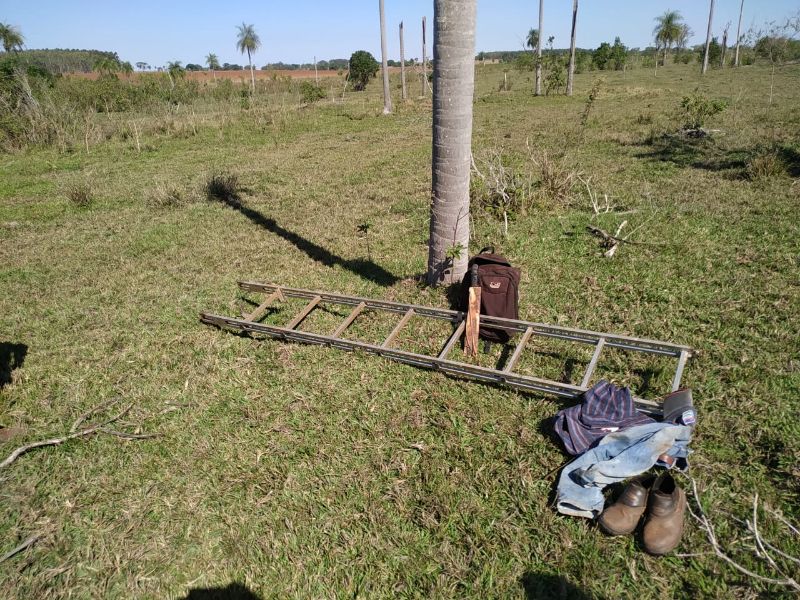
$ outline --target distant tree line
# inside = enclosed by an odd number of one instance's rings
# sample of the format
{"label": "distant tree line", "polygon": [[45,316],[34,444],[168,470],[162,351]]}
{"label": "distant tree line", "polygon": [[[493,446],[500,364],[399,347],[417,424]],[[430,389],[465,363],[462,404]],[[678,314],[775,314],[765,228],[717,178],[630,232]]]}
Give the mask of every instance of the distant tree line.
{"label": "distant tree line", "polygon": [[95,50],[69,49],[43,49],[41,50],[23,50],[16,53],[20,62],[26,65],[42,68],[54,74],[61,74],[73,72],[86,73],[92,72],[97,63],[104,60],[119,62],[118,53]]}
{"label": "distant tree line", "polygon": [[[269,63],[261,67],[262,70],[313,70],[315,67],[314,63],[291,63],[278,62],[274,63]],[[333,59],[329,60],[322,60],[317,62],[317,70],[346,70],[348,66],[348,59]]]}

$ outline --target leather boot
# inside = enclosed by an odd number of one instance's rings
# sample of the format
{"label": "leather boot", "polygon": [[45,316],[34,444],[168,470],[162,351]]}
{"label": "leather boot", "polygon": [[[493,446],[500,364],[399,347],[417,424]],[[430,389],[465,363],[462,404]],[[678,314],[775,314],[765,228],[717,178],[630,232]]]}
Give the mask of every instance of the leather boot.
{"label": "leather boot", "polygon": [[645,511],[647,500],[647,489],[637,480],[630,483],[625,489],[617,502],[603,511],[599,517],[598,521],[602,529],[611,535],[624,535],[632,533],[636,528],[641,517]]}
{"label": "leather boot", "polygon": [[657,555],[665,554],[676,548],[680,541],[684,527],[684,515],[687,503],[685,493],[675,482],[672,476],[668,473],[663,473],[655,482],[650,492],[648,503],[648,514],[643,531],[643,546],[647,552]]}

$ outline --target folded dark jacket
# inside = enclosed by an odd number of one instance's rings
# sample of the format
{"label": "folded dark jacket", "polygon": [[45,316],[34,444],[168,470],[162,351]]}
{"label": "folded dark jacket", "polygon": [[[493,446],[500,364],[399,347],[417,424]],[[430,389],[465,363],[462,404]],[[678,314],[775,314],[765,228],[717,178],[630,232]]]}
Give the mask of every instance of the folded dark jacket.
{"label": "folded dark jacket", "polygon": [[555,427],[556,434],[561,438],[568,453],[579,456],[607,434],[631,427],[656,422],[652,418],[638,411],[635,407],[629,388],[620,388],[602,379],[583,394],[584,401],[580,404],[560,411],[556,414]]}

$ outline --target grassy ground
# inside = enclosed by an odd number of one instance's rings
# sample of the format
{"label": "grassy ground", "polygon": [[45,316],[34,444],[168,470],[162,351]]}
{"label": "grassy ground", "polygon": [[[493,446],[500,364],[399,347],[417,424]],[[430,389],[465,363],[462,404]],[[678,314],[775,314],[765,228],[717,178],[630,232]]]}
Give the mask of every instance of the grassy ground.
{"label": "grassy ground", "polygon": [[[115,135],[87,152],[32,151],[0,157],[0,341],[5,359],[17,366],[0,392],[0,456],[27,442],[65,433],[78,416],[104,401],[120,399],[100,417],[133,405],[115,429],[161,435],[134,442],[102,434],[31,452],[0,473],[0,553],[37,532],[45,536],[31,548],[0,565],[0,595],[7,598],[178,598],[201,588],[248,589],[262,597],[511,597],[546,598],[753,597],[782,590],[743,577],[713,555],[702,532],[691,521],[678,556],[649,558],[632,538],[607,538],[589,521],[558,516],[551,505],[556,470],[569,459],[549,437],[547,420],[563,405],[550,399],[459,380],[359,354],[252,339],[201,326],[196,315],[203,309],[234,315],[248,305],[238,294],[236,280],[247,279],[446,307],[445,293],[418,285],[426,260],[430,150],[430,104],[418,98],[383,118],[377,84],[341,103],[243,110],[219,120],[176,117],[174,127],[148,130],[139,153],[132,137]],[[672,67],[608,74],[582,133],[579,121],[597,74],[578,75],[575,97],[533,98],[529,78],[511,72],[512,91],[497,92],[502,70],[479,67],[475,108],[475,154],[497,149],[526,176],[542,177],[527,157],[526,142],[587,182],[625,215],[605,214],[593,221],[610,231],[626,218],[642,245],[623,245],[613,259],[603,258],[598,239],[584,233],[593,211],[581,185],[560,202],[541,192],[525,213],[513,216],[505,239],[498,220],[476,213],[474,250],[491,241],[523,270],[521,314],[528,319],[687,343],[698,350],[684,374],[701,412],[691,469],[722,543],[739,562],[762,574],[770,573],[738,519],[750,518],[754,493],[765,506],[758,518],[765,537],[789,554],[800,555],[800,543],[776,517],[800,521],[800,438],[798,328],[800,67],[778,72],[773,103],[768,105],[769,72],[757,66],[712,73],[701,80],[696,67]],[[708,141],[661,135],[676,130],[679,99],[697,88],[730,104],[709,126],[721,130]],[[646,364],[608,350],[598,370],[654,397],[667,390],[671,363]],[[525,354],[522,370],[580,380],[551,350],[582,363],[589,354],[541,344]],[[202,186],[213,173],[234,173],[244,189],[240,209],[203,200]],[[379,341],[393,323],[375,318],[359,324],[358,336]],[[95,202],[80,208],[66,198],[70,188],[88,184]],[[328,332],[343,315],[321,313],[303,327]],[[782,570],[798,578],[797,565],[779,558]],[[370,251],[357,225],[370,221]],[[409,335],[400,347],[422,343]]]}

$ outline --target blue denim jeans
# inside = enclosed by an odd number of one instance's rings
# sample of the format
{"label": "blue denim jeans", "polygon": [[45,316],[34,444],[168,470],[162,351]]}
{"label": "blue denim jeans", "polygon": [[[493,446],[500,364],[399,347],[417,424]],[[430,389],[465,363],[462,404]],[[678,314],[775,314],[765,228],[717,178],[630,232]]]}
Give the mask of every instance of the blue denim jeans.
{"label": "blue denim jeans", "polygon": [[601,439],[598,445],[588,450],[564,468],[560,476],[557,492],[557,509],[560,513],[592,519],[602,513],[604,506],[603,488],[609,484],[619,482],[644,472],[655,465],[660,455],[666,454],[674,458],[687,458],[692,431],[692,427],[660,422],[636,426],[612,433]]}

